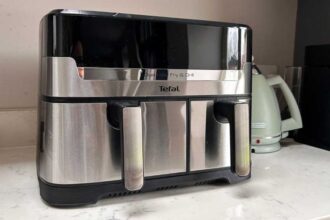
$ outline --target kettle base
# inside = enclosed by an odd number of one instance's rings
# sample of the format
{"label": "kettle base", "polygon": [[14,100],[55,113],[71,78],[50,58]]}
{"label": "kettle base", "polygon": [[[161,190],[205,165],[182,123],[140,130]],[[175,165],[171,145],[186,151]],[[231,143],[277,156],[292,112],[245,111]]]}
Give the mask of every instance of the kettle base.
{"label": "kettle base", "polygon": [[251,148],[253,153],[270,153],[275,152],[280,150],[281,146],[279,142],[276,142],[276,143],[265,145],[252,145]]}

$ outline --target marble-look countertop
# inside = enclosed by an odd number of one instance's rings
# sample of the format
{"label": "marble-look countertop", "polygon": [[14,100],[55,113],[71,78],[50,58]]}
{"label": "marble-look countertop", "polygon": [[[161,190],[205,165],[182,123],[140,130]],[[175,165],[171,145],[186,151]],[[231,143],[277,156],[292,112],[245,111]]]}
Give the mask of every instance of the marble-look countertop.
{"label": "marble-look countertop", "polygon": [[270,154],[252,154],[252,179],[238,184],[205,185],[167,190],[114,198],[104,199],[93,205],[77,208],[71,208],[61,209],[48,206],[40,198],[36,174],[35,161],[35,147],[22,147],[0,148],[0,220],[5,220],[9,219],[20,220],[54,219],[58,220],[71,219],[104,219],[108,220],[123,219],[167,219],[171,220],[178,219],[196,219],[200,220],[219,219],[251,219],[255,220],[262,219],[328,219],[330,215],[330,152],[309,146],[292,143],[286,143],[284,147],[278,152]]}

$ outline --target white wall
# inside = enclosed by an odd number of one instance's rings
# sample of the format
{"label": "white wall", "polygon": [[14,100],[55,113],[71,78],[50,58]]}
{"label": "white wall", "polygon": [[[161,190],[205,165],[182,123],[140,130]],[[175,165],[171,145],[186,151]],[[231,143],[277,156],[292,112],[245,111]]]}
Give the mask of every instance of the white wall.
{"label": "white wall", "polygon": [[[37,102],[38,48],[38,31],[40,18],[51,10],[57,8],[64,8],[107,11],[151,15],[224,21],[244,23],[250,25],[253,29],[253,48],[255,59],[258,63],[279,65],[280,69],[287,65],[293,65],[293,53],[297,0],[92,0],[35,0],[31,1],[15,0],[0,0],[0,146],[27,145],[34,144],[35,126],[31,121],[35,121],[35,107]],[[9,121],[6,110],[18,108],[26,113],[26,120],[22,120],[23,112],[16,119],[15,114]],[[14,138],[1,138],[10,136]],[[7,126],[9,122],[13,126]]]}

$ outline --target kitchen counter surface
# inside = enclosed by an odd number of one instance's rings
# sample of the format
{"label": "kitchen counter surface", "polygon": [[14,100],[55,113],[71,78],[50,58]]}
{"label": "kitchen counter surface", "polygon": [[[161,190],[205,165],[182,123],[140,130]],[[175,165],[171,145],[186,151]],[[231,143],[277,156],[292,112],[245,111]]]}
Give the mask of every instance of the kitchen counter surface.
{"label": "kitchen counter surface", "polygon": [[0,220],[54,219],[58,220],[71,219],[87,220],[96,219],[118,220],[123,219],[167,219],[171,220],[178,219],[196,219],[200,220],[219,219],[300,219],[330,219],[330,152],[316,148],[291,142],[286,142],[280,151],[272,154],[252,154],[253,169],[251,179],[242,183],[230,185],[226,184],[195,186],[121,197],[104,199],[93,205],[77,208],[70,208],[62,209],[49,207],[40,198],[36,174],[35,161],[35,147],[0,148]]}

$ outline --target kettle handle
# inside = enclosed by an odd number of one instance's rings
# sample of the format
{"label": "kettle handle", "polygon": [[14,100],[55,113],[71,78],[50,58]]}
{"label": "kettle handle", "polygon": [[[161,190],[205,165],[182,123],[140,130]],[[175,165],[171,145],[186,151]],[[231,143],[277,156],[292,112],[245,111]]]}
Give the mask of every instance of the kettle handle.
{"label": "kettle handle", "polygon": [[280,88],[284,96],[285,100],[287,103],[291,116],[292,117],[281,121],[283,122],[282,123],[281,127],[282,133],[285,132],[296,129],[302,128],[302,121],[301,116],[298,105],[290,89],[283,79],[279,76],[273,76],[275,77],[268,78],[267,81],[270,86],[274,86],[279,85]]}

